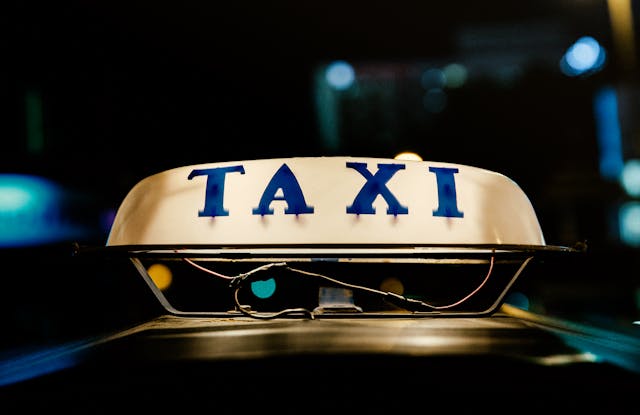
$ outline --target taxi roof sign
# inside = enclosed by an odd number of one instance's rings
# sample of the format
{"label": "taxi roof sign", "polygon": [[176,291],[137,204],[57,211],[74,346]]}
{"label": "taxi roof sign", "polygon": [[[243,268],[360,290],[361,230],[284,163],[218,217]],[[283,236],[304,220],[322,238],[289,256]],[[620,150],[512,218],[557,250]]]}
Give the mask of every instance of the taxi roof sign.
{"label": "taxi roof sign", "polygon": [[545,247],[546,243],[535,212],[528,197],[514,181],[499,173],[467,165],[427,161],[413,161],[379,158],[337,156],[333,157],[299,157],[220,162],[179,167],[161,172],[143,179],[130,190],[118,210],[107,240],[107,246],[160,246],[253,247],[382,246],[516,246]]}

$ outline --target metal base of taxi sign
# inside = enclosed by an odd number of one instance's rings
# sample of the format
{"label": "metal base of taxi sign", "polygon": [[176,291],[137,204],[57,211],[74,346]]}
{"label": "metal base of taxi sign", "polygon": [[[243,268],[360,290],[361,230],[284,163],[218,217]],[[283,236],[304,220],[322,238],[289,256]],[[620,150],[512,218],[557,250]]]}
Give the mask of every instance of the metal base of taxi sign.
{"label": "metal base of taxi sign", "polygon": [[[507,176],[480,168],[450,163],[355,157],[299,157],[214,163],[180,167],[149,176],[132,187],[119,208],[106,244],[108,250],[126,252],[168,312],[178,315],[212,315],[218,313],[237,313],[266,318],[298,314],[311,317],[343,314],[398,315],[397,310],[420,315],[473,315],[493,313],[498,307],[510,287],[537,253],[574,252],[573,248],[547,245],[532,204],[520,187]],[[159,288],[148,271],[150,264],[160,261],[168,262],[181,273],[196,271],[218,282],[193,291],[210,293],[191,308],[182,298],[176,308],[168,290]],[[275,291],[276,282],[285,287],[284,274],[294,275],[295,285],[305,278],[316,279],[313,290],[300,286],[288,292],[287,298],[297,298],[303,307],[282,306],[274,294],[260,294],[255,287]],[[213,293],[232,290],[234,302],[216,301]],[[214,311],[201,310],[203,304],[212,304]],[[463,277],[450,274],[464,267]],[[255,312],[255,308],[270,309],[269,313]],[[193,275],[181,280],[194,282]],[[303,299],[307,291],[317,293]]]}

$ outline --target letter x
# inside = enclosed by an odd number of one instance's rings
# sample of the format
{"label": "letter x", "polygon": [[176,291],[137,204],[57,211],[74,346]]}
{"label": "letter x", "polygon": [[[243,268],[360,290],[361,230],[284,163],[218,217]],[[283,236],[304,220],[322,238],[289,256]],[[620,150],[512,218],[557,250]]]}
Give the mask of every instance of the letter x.
{"label": "letter x", "polygon": [[350,214],[375,214],[375,210],[373,203],[379,194],[384,199],[388,205],[387,214],[393,214],[394,216],[400,214],[408,214],[408,208],[400,204],[397,199],[385,185],[397,171],[405,168],[405,164],[378,164],[378,171],[373,175],[367,168],[366,163],[351,162],[347,162],[346,166],[357,171],[367,180],[355,198],[352,205],[346,207],[346,212]]}

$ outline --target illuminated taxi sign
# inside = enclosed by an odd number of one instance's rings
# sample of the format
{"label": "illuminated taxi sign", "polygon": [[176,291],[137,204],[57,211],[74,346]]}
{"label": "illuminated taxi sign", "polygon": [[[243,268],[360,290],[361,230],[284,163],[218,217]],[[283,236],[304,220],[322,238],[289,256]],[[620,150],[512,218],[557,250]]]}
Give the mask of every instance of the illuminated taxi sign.
{"label": "illuminated taxi sign", "polygon": [[531,202],[515,182],[501,174],[465,165],[425,161],[402,161],[393,159],[346,157],[299,157],[215,163],[180,167],[147,177],[133,187],[119,208],[108,239],[107,245],[286,245],[401,244],[405,245],[454,244],[498,244],[540,246],[546,244]]}

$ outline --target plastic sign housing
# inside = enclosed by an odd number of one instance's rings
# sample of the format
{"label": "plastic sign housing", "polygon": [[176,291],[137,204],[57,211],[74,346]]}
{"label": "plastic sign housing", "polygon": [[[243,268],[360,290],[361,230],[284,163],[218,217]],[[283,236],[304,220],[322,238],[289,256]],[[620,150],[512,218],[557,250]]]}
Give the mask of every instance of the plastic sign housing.
{"label": "plastic sign housing", "polygon": [[516,182],[501,174],[472,166],[439,162],[338,156],[334,157],[300,157],[224,162],[178,167],[144,178],[132,188],[119,208],[107,241],[107,246],[152,245],[256,246],[346,246],[394,245],[411,246],[438,245],[513,245],[544,246],[545,240],[531,202]]}

